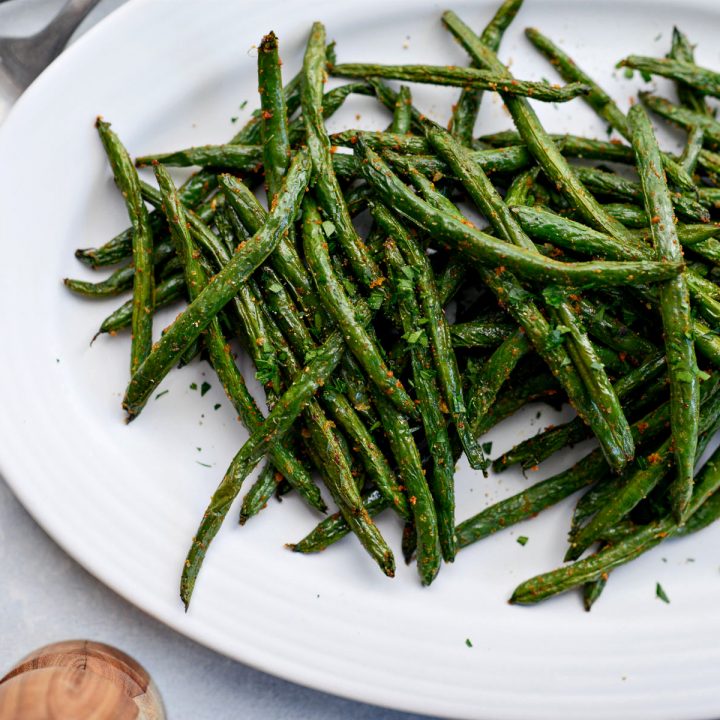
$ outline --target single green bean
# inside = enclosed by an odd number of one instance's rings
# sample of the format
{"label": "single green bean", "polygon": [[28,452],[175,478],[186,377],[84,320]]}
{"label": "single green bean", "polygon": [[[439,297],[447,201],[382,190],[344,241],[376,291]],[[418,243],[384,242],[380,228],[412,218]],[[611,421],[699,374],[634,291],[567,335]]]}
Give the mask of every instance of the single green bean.
{"label": "single green bean", "polygon": [[583,605],[585,610],[589,612],[604,590],[606,586],[608,578],[607,574],[603,577],[601,577],[593,581],[587,582],[583,585]]}
{"label": "single green bean", "polygon": [[720,144],[720,123],[712,116],[676,105],[665,99],[640,91],[639,96],[642,103],[656,114],[675,124],[688,130],[693,127],[703,128],[704,134],[704,146],[715,150]]}
{"label": "single green bean", "polygon": [[[618,140],[604,140],[587,138],[570,134],[551,134],[551,138],[558,146],[564,156],[576,158],[601,160],[626,164],[634,164],[634,155],[631,147]],[[523,145],[523,139],[516,130],[510,130],[483,136],[478,141],[484,145],[490,145],[498,148]]]}
{"label": "single green bean", "polygon": [[242,172],[255,172],[259,170],[263,161],[262,147],[258,145],[243,145],[227,144],[225,145],[210,145],[190,147],[167,153],[157,153],[137,157],[135,162],[137,167],[141,168],[156,163],[175,167],[198,166],[213,168],[231,169]]}
{"label": "single green bean", "polygon": [[707,325],[700,320],[695,318],[693,322],[693,332],[696,350],[701,354],[716,367],[720,367],[720,336]]}
{"label": "single green bean", "polygon": [[263,165],[269,197],[273,198],[280,190],[283,178],[289,166],[291,147],[289,136],[288,119],[282,83],[281,63],[278,52],[278,39],[272,32],[263,38],[258,49],[258,84],[261,103],[262,117],[261,128]]}
{"label": "single green bean", "polygon": [[[671,425],[678,476],[669,488],[673,511],[679,522],[684,520],[691,499],[699,417],[699,381],[692,332],[688,287],[685,276],[681,275],[660,286],[660,302],[671,395]],[[652,218],[651,229],[658,258],[664,261],[672,261],[682,257],[682,250],[675,229],[675,219],[661,163],[656,140],[648,117],[641,105],[632,107],[628,116],[647,213]]]}
{"label": "single green bean", "polygon": [[607,212],[628,228],[642,229],[646,229],[649,224],[649,220],[643,208],[637,205],[626,203],[605,203],[603,206]]}
{"label": "single green bean", "polygon": [[[410,89],[406,86],[401,86],[399,90],[395,109],[393,112],[393,119],[390,128],[390,132],[396,134],[401,137],[405,136],[411,131],[412,119],[412,114],[411,110],[412,104],[412,99]],[[331,140],[334,144],[333,138],[336,136],[331,136]]]}
{"label": "single green bean", "polygon": [[465,348],[492,348],[496,347],[513,333],[514,326],[510,323],[500,323],[492,321],[486,322],[479,320],[451,325],[449,329],[453,346]]}
{"label": "single green bean", "polygon": [[[183,274],[176,274],[157,284],[155,298],[155,306],[156,310],[184,297],[186,293],[185,280]],[[108,333],[112,335],[123,329],[130,327],[132,316],[132,300],[128,300],[105,319],[94,337],[93,341],[101,334]]]}
{"label": "single green bean", "polygon": [[363,285],[372,288],[382,283],[382,274],[358,235],[353,225],[338,181],[333,168],[330,142],[324,123],[322,114],[324,71],[326,63],[325,46],[325,27],[317,21],[312,27],[303,62],[302,107],[306,131],[306,140],[312,162],[316,193],[323,211],[334,227],[338,241],[347,255],[354,273]]}
{"label": "single green bean", "polygon": [[566,471],[540,482],[513,496],[501,501],[460,523],[456,529],[459,547],[464,548],[471,544],[521,521],[529,519],[548,507],[552,506],[580,489],[598,480],[601,475],[610,472],[599,449],[592,452]]}
{"label": "single green bean", "polygon": [[646,56],[631,55],[619,62],[617,67],[626,67],[653,75],[657,75],[681,82],[699,91],[704,94],[716,97],[720,96],[720,74],[699,66],[693,63],[669,58],[654,58]]}
{"label": "single green bean", "polygon": [[[134,271],[134,266],[130,264],[117,269],[111,275],[101,282],[91,282],[66,278],[63,283],[72,291],[86,297],[99,298],[117,295],[133,287]],[[175,254],[172,244],[168,242],[156,243],[153,249],[153,264],[155,268],[156,280],[160,279],[159,272],[166,272],[168,262]]]}
{"label": "single green bean", "polygon": [[686,144],[680,157],[680,164],[690,175],[695,171],[703,145],[704,133],[703,129],[699,127],[694,127],[689,130]]}
{"label": "single green bean", "polygon": [[135,271],[133,278],[133,302],[130,371],[132,376],[152,351],[152,325],[155,292],[152,250],[153,238],[146,207],[142,199],[138,177],[129,155],[117,136],[110,128],[110,124],[97,117],[96,126],[111,166],[116,183],[124,198],[133,231],[132,252]]}
{"label": "single green bean", "polygon": [[348,63],[334,66],[332,70],[333,75],[341,77],[358,78],[374,77],[457,87],[471,87],[479,89],[496,91],[508,96],[520,96],[548,102],[566,102],[589,92],[589,88],[581,83],[571,83],[562,87],[551,85],[547,83],[510,79],[503,73],[499,74],[473,68],[463,68],[452,66],[410,65],[392,65]]}
{"label": "single green bean", "polygon": [[496,399],[497,394],[521,358],[531,351],[531,346],[525,335],[524,330],[518,329],[506,339],[502,343],[493,353],[481,369],[468,390],[467,397],[469,423],[474,427],[478,425]]}
{"label": "single green bean", "polygon": [[[709,115],[714,113],[707,103],[703,94],[682,82],[676,82],[678,97],[682,105],[694,111]],[[671,50],[667,57],[677,60],[694,63],[694,48],[685,34],[680,31],[677,27],[673,27]]]}
{"label": "single green bean", "polygon": [[271,463],[266,463],[261,470],[256,480],[243,498],[240,514],[239,524],[242,526],[252,517],[256,515],[266,507],[273,494],[278,490],[279,484],[283,481],[283,476],[277,472]]}

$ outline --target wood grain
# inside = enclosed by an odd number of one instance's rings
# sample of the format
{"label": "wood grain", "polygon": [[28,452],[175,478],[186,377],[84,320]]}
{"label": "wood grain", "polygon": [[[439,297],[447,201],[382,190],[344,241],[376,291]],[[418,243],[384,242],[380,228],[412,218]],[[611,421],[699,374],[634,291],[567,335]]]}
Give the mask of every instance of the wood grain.
{"label": "wood grain", "polygon": [[113,647],[97,642],[79,640],[56,643],[36,650],[14,667],[0,682],[0,720],[164,720],[165,716],[159,693],[145,669],[131,657]]}

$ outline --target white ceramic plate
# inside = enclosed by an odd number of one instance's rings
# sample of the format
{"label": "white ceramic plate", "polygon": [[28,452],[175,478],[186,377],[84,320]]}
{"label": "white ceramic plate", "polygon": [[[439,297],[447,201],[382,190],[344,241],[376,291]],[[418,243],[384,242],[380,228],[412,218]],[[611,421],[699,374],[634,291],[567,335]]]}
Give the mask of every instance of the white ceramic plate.
{"label": "white ceramic plate", "polygon": [[[181,632],[236,659],[300,683],[368,702],[425,713],[468,718],[707,718],[720,715],[720,614],[717,609],[720,527],[663,547],[614,573],[606,594],[589,616],[573,594],[531,609],[511,608],[505,601],[518,581],[558,564],[570,504],[464,551],[429,590],[419,587],[413,568],[400,567],[394,582],[382,577],[351,539],[318,557],[299,557],[282,548],[312,527],[317,519],[290,497],[239,529],[235,507],[208,555],[189,614],[183,613],[177,594],[179,568],[207,499],[244,435],[205,364],[174,372],[162,389],[169,389],[130,426],[124,425],[119,400],[127,379],[127,340],[103,338],[90,347],[87,340],[116,302],[91,303],[73,297],[61,286],[60,277],[90,275],[72,257],[73,248],[97,245],[127,225],[123,206],[114,188],[92,122],[103,113],[135,154],[228,139],[257,103],[253,45],[271,28],[279,34],[288,75],[297,70],[311,20],[324,19],[342,60],[466,63],[463,53],[439,25],[443,5],[430,0],[265,2],[136,0],[119,10],[65,53],[22,98],[0,133],[0,190],[2,379],[1,452],[3,472],[24,504],[66,550],[113,589]],[[676,21],[698,44],[699,61],[720,67],[716,33],[720,17],[712,0],[599,2],[528,0],[500,53],[521,77],[556,77],[524,40],[521,29],[532,24],[548,31],[626,104],[638,85],[612,70],[615,62],[629,52],[665,54]],[[486,480],[463,467],[458,478],[460,519],[528,483],[519,474]],[[539,108],[549,130],[605,131],[580,100],[565,106]],[[546,408],[537,420],[535,410],[493,432],[494,455],[557,417]],[[370,100],[353,102],[333,126],[380,126],[387,120]],[[417,88],[416,102],[443,122],[455,93]],[[478,29],[489,19],[495,3],[456,0],[453,7]],[[481,115],[483,131],[506,128],[509,122],[496,96],[486,98]],[[381,520],[382,528],[397,549],[400,529],[392,517]],[[655,598],[655,582],[661,581],[672,601],[668,606]],[[214,386],[204,397],[188,386],[206,379]],[[530,537],[524,548],[515,541],[520,533]]]}

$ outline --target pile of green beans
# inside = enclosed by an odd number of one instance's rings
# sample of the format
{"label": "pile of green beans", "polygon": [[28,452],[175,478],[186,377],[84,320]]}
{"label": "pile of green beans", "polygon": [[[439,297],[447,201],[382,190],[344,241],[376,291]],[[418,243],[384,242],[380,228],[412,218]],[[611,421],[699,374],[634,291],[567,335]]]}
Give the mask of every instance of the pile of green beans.
{"label": "pile of green beans", "polygon": [[[468,545],[526,519],[582,490],[569,529],[568,565],[530,579],[515,589],[510,602],[530,604],[578,586],[588,610],[605,589],[609,572],[668,538],[701,530],[720,516],[720,451],[696,468],[720,425],[720,228],[715,224],[720,204],[720,126],[704,98],[720,95],[720,74],[695,65],[691,41],[675,28],[667,58],[628,56],[619,65],[676,81],[679,102],[644,94],[626,114],[580,65],[540,31],[528,28],[527,39],[555,68],[567,85],[515,78],[497,55],[504,33],[521,9],[522,0],[505,0],[479,34],[449,10],[441,22],[468,54],[468,67],[337,62],[322,23],[312,25],[301,71],[284,85],[279,40],[270,32],[257,47],[259,107],[230,142],[144,155],[134,161],[107,121],[95,123],[129,216],[129,228],[99,247],[76,250],[76,257],[90,269],[112,269],[102,280],[65,279],[67,289],[85,298],[113,298],[129,293],[102,323],[96,336],[131,332],[130,375],[122,406],[133,421],[174,365],[208,361],[249,435],[227,468],[202,517],[181,572],[180,596],[187,608],[208,549],[254,469],[264,460],[261,472],[242,499],[238,522],[244,525],[284,493],[295,492],[311,515],[336,510],[288,548],[313,555],[351,534],[384,575],[395,576],[395,555],[373,519],[384,511],[399,516],[403,558],[416,561],[420,583],[427,585]],[[535,467],[570,445],[593,438],[597,446],[575,465],[475,513],[458,506],[455,468],[462,455],[479,474]],[[491,460],[482,435],[528,404],[572,405],[577,417],[539,433]],[[558,113],[583,100],[621,137],[608,140],[547,133],[529,101],[558,103]],[[373,95],[392,115],[390,126],[329,134],[326,122],[352,94]],[[386,79],[459,88],[447,131],[414,106],[409,86],[396,89]],[[498,92],[514,124],[505,132],[475,135],[481,101],[486,92]],[[679,155],[659,149],[648,111],[687,130],[687,143]],[[251,394],[235,359],[246,352],[265,391],[265,411]],[[154,319],[158,309],[182,301],[187,305],[160,334]],[[168,167],[200,168],[177,188]],[[354,79],[325,93],[326,76]],[[464,202],[485,220],[481,227],[460,210]],[[156,186],[142,180],[137,168],[152,167]],[[610,167],[633,168],[637,181]]]}

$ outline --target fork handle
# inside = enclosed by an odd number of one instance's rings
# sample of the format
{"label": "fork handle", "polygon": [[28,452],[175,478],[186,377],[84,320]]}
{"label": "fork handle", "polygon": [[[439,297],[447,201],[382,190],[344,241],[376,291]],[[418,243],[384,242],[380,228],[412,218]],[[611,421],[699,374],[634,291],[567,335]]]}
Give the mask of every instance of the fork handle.
{"label": "fork handle", "polygon": [[42,30],[35,35],[35,39],[38,44],[38,52],[46,56],[48,63],[60,53],[80,23],[94,7],[98,4],[99,0],[68,0],[52,21]]}

